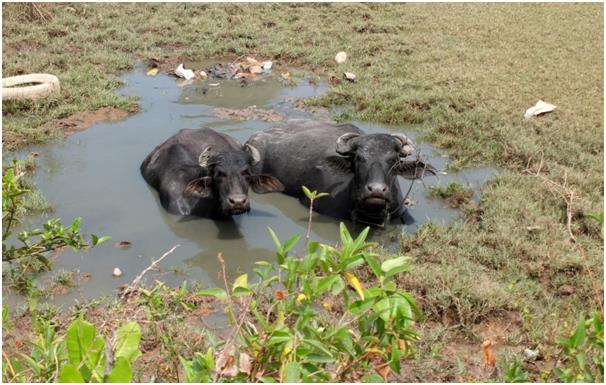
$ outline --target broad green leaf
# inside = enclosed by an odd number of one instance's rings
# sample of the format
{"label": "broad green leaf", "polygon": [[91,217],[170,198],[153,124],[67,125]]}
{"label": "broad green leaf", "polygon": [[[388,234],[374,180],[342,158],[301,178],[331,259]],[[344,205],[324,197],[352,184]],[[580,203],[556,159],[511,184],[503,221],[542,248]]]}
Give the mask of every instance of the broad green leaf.
{"label": "broad green leaf", "polygon": [[85,380],[90,380],[92,375],[99,382],[103,379],[103,373],[105,362],[105,342],[103,338],[97,335],[95,327],[91,324],[81,319],[76,319],[70,325],[67,331],[66,343],[68,352],[68,356],[70,363],[79,368],[82,361],[86,364],[80,368]]}
{"label": "broad green leaf", "polygon": [[373,305],[373,309],[377,314],[380,318],[381,318],[386,322],[388,322],[391,313],[392,307],[390,300],[387,298],[383,298],[383,299],[379,301]]}
{"label": "broad green leaf", "polygon": [[296,383],[301,382],[301,365],[297,362],[289,362],[284,367],[284,373],[283,382],[292,383]]}
{"label": "broad green leaf", "polygon": [[405,298],[408,302],[419,322],[423,322],[424,318],[424,316],[420,309],[418,307],[415,300],[414,299],[408,292],[404,291],[400,291],[398,294]]}
{"label": "broad green leaf", "polygon": [[353,240],[347,228],[343,222],[340,222],[339,228],[340,232],[341,242],[342,243],[344,247],[352,243]]}
{"label": "broad green leaf", "polygon": [[234,282],[234,286],[233,284],[234,289],[238,287],[248,288],[248,275],[246,274],[241,274]]}
{"label": "broad green leaf", "polygon": [[365,375],[361,378],[361,382],[366,383],[384,383],[384,379],[380,376],[378,374],[372,373],[371,374],[367,374]]}
{"label": "broad green leaf", "polygon": [[252,290],[248,288],[238,286],[233,289],[232,294],[235,297],[243,296],[252,293]]}
{"label": "broad green leaf", "polygon": [[410,257],[402,256],[400,257],[392,258],[385,261],[381,264],[381,270],[386,273],[391,271],[397,268],[401,268],[402,267],[407,266],[407,261],[410,260]]}
{"label": "broad green leaf", "polygon": [[580,314],[577,328],[574,334],[571,338],[572,348],[576,348],[582,345],[585,339],[586,334],[585,321],[583,315],[581,315]]}
{"label": "broad green leaf", "polygon": [[72,363],[68,363],[62,366],[58,381],[60,383],[84,383],[85,381],[81,374],[76,367]]}
{"label": "broad green leaf", "polygon": [[321,244],[317,241],[311,240],[308,244],[308,253],[310,254],[314,254],[319,249],[320,245]]}
{"label": "broad green leaf", "polygon": [[331,357],[332,358],[334,357],[331,351],[326,348],[322,342],[316,340],[308,339],[303,339],[303,343],[311,346],[314,347],[322,352],[327,356]]}
{"label": "broad green leaf", "polygon": [[318,284],[316,288],[315,293],[318,296],[322,294],[327,290],[339,279],[339,275],[330,275],[319,280]]}
{"label": "broad green leaf", "polygon": [[361,247],[363,245],[366,238],[369,232],[370,229],[371,228],[367,226],[358,236],[354,241],[353,244],[354,244],[354,248],[357,249]]}
{"label": "broad green leaf", "polygon": [[93,234],[91,235],[92,241],[92,245],[95,246],[99,245],[109,240],[111,240],[111,236],[105,236],[99,237]]}
{"label": "broad green leaf", "polygon": [[381,265],[379,259],[375,257],[375,256],[369,253],[364,253],[363,257],[366,261],[370,267],[377,278],[380,278],[382,275]]}
{"label": "broad green leaf", "polygon": [[302,189],[307,198],[311,200],[312,199],[314,199],[314,195],[316,195],[310,191],[306,186],[302,186]]}
{"label": "broad green leaf", "polygon": [[341,276],[337,276],[338,278],[334,283],[332,286],[331,292],[333,295],[337,295],[341,293],[344,289],[345,287],[345,283]]}
{"label": "broad green leaf", "polygon": [[348,308],[351,313],[355,315],[359,315],[371,308],[375,301],[375,300],[376,299],[373,298],[369,299],[356,301],[350,304]]}
{"label": "broad green leaf", "polygon": [[208,288],[196,292],[196,294],[203,296],[209,296],[214,297],[218,299],[223,300],[227,298],[227,294],[224,289],[218,288]]}
{"label": "broad green leaf", "polygon": [[352,270],[361,265],[364,263],[364,259],[360,256],[358,255],[354,255],[354,256],[343,259],[340,264],[341,268],[341,270],[346,271]]}
{"label": "broad green leaf", "polygon": [[132,370],[130,365],[126,358],[122,357],[118,357],[115,362],[113,367],[106,379],[106,382],[113,383],[130,383],[132,379]]}
{"label": "broad green leaf", "polygon": [[301,237],[301,234],[296,234],[285,242],[282,248],[283,253],[285,254],[294,247]]}
{"label": "broad green leaf", "polygon": [[275,331],[268,341],[268,345],[273,345],[289,341],[293,338],[292,337],[288,332],[280,331]]}
{"label": "broad green leaf", "polygon": [[[280,250],[282,246],[277,236],[273,230],[269,227],[267,227],[268,230],[276,247],[276,249]],[[280,262],[278,263],[284,263],[282,262],[284,261]]]}
{"label": "broad green leaf", "polygon": [[397,373],[399,373],[401,368],[400,369],[400,364],[401,352],[397,343],[397,339],[393,337],[391,349],[392,348],[390,360],[390,366],[393,371]]}
{"label": "broad green leaf", "polygon": [[126,359],[127,363],[132,364],[142,353],[138,350],[141,337],[141,328],[135,321],[131,321],[121,327],[118,331],[118,338],[115,353],[116,359],[121,358]]}

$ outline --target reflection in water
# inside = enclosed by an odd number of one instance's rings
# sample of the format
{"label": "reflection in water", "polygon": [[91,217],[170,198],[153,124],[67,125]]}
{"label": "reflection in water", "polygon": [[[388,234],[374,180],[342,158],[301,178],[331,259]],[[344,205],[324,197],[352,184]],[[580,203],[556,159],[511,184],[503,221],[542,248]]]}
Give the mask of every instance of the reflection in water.
{"label": "reflection in water", "polygon": [[[309,210],[300,204],[297,199],[281,194],[258,195],[251,192],[251,210],[249,214],[237,216],[228,221],[215,221],[203,218],[181,217],[169,214],[160,207],[156,192],[146,184],[139,172],[139,164],[154,147],[182,128],[197,128],[205,125],[230,134],[243,143],[256,131],[269,127],[272,123],[256,121],[232,121],[219,119],[212,114],[214,106],[236,108],[254,105],[296,118],[314,118],[309,114],[296,110],[288,101],[290,97],[307,97],[323,94],[325,85],[312,85],[302,79],[296,87],[284,87],[279,79],[267,77],[242,88],[238,81],[223,81],[211,92],[208,82],[199,82],[179,89],[173,78],[163,75],[147,77],[141,67],[123,77],[126,85],[120,92],[140,97],[141,112],[123,121],[100,123],[67,139],[65,143],[34,146],[9,156],[23,157],[30,151],[40,152],[39,167],[34,181],[56,209],[52,216],[61,218],[65,224],[76,217],[83,217],[82,227],[84,234],[112,235],[112,241],[86,252],[66,252],[55,262],[54,271],[78,269],[83,272],[92,272],[92,278],[75,292],[55,299],[56,303],[73,302],[74,298],[91,298],[103,293],[111,294],[119,285],[128,283],[174,244],[181,245],[161,263],[164,268],[173,267],[185,274],[161,273],[161,279],[169,284],[178,284],[184,279],[214,286],[222,284],[216,275],[220,268],[216,256],[220,251],[225,257],[229,276],[251,271],[254,262],[258,260],[273,260],[274,246],[267,229],[271,227],[282,241],[297,233],[305,235]],[[414,206],[409,209],[410,219],[403,225],[395,224],[385,229],[372,229],[368,239],[387,245],[394,243],[402,231],[411,232],[427,221],[448,222],[460,217],[456,210],[444,207],[443,202],[429,197],[424,185],[446,184],[454,179],[472,187],[477,197],[481,185],[496,172],[492,167],[464,170],[437,178],[433,176],[414,182],[411,194]],[[332,245],[338,241],[338,220],[314,213],[312,238]],[[435,153],[429,145],[420,143],[421,152],[438,169],[445,169],[449,160]],[[383,132],[400,127],[353,122],[368,132]],[[27,220],[24,226],[39,227],[46,217],[35,217]],[[112,243],[124,240],[133,243],[127,251],[113,247]],[[364,225],[345,222],[353,235],[363,229]],[[112,278],[113,267],[119,267],[125,274],[119,278]],[[402,190],[407,191],[411,182],[400,180]],[[154,274],[148,274],[147,281],[153,283]],[[406,133],[414,139],[415,132],[407,129]],[[302,251],[303,241],[295,250]]]}

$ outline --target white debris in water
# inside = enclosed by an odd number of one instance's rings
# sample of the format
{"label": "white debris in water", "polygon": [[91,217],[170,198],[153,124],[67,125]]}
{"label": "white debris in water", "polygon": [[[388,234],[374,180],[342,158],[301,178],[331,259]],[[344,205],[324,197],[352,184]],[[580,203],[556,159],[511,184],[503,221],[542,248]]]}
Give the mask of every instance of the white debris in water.
{"label": "white debris in water", "polygon": [[112,276],[113,275],[115,277],[119,277],[123,275],[122,271],[117,267],[116,266],[113,270]]}
{"label": "white debris in water", "polygon": [[273,63],[270,61],[265,61],[267,62],[263,62],[263,65],[262,63],[263,70],[267,71],[271,70]]}
{"label": "white debris in water", "polygon": [[195,73],[190,69],[185,69],[182,62],[176,69],[174,72],[176,76],[183,78],[187,80],[193,79],[195,77]]}
{"label": "white debris in water", "polygon": [[552,112],[556,107],[556,106],[545,102],[541,100],[539,100],[536,104],[536,105],[530,108],[525,112],[524,117],[527,119],[533,116],[537,116],[545,113]]}
{"label": "white debris in water", "polygon": [[342,52],[338,52],[335,57],[335,61],[339,64],[341,64],[345,62],[347,58],[347,54],[345,52],[341,51]]}

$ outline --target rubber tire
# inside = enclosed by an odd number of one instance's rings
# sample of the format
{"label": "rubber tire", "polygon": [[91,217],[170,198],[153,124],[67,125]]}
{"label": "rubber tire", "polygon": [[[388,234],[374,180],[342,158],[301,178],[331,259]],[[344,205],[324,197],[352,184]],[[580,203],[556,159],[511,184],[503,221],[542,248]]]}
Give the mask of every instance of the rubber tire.
{"label": "rubber tire", "polygon": [[[23,75],[5,78],[2,79],[2,100],[8,100],[37,99],[51,95],[60,91],[60,85],[59,80],[56,76],[48,74],[26,74],[28,75]],[[30,86],[18,87],[21,84],[27,84],[29,83],[42,83]]]}

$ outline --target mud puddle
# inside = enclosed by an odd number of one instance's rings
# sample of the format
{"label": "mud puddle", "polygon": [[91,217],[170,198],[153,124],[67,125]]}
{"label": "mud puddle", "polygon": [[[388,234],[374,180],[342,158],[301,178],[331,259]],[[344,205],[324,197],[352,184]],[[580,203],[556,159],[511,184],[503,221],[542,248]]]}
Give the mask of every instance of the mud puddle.
{"label": "mud puddle", "polygon": [[[317,108],[315,114],[301,107],[301,99],[320,95],[326,91],[325,84],[314,84],[305,78],[295,79],[296,85],[287,86],[277,75],[264,76],[244,88],[237,80],[220,80],[202,81],[179,86],[175,78],[167,75],[147,76],[143,65],[123,77],[125,85],[119,93],[139,97],[140,112],[121,120],[97,123],[87,130],[75,133],[62,143],[33,146],[4,157],[24,158],[31,151],[39,152],[38,170],[33,178],[38,187],[55,207],[55,213],[26,219],[24,227],[38,227],[50,217],[59,217],[66,225],[76,217],[82,217],[82,230],[84,234],[111,235],[113,240],[86,252],[65,251],[54,263],[51,275],[63,269],[91,273],[89,280],[66,294],[56,295],[52,301],[57,304],[71,303],[97,297],[102,293],[112,295],[120,285],[129,283],[154,260],[177,243],[181,246],[161,263],[162,270],[146,275],[147,283],[157,278],[171,285],[177,285],[184,280],[193,281],[209,286],[221,286],[220,269],[216,256],[221,251],[225,257],[229,276],[251,271],[255,260],[273,260],[274,247],[266,227],[273,228],[282,240],[298,233],[305,234],[308,212],[296,199],[280,194],[257,195],[251,192],[251,213],[221,222],[198,218],[180,217],[169,214],[161,207],[156,192],[145,183],[139,172],[139,164],[154,147],[181,129],[208,126],[231,135],[243,142],[254,133],[275,123],[263,120],[264,113],[287,117],[328,120],[328,112]],[[394,247],[400,233],[413,231],[427,221],[446,223],[460,219],[460,212],[446,207],[444,201],[430,197],[427,186],[457,181],[474,189],[477,198],[480,186],[497,171],[491,168],[476,168],[415,182],[410,195],[414,204],[409,210],[415,222],[408,225],[395,225],[371,233],[372,240]],[[315,214],[312,238],[331,243],[338,240],[338,220]],[[449,160],[433,150],[428,144],[418,143],[422,152],[437,169],[445,169]],[[383,125],[352,122],[368,132],[382,132],[398,129],[415,139],[414,127],[391,127]],[[248,109],[258,114],[252,117],[262,120],[241,120],[241,116],[217,114],[217,109],[233,111]],[[116,266],[124,273],[119,279],[111,276]],[[120,241],[131,242],[128,248],[114,247]],[[410,182],[401,180],[402,191],[408,191]],[[4,292],[5,298],[13,302],[16,296]],[[352,231],[359,231],[362,227],[350,224]]]}

